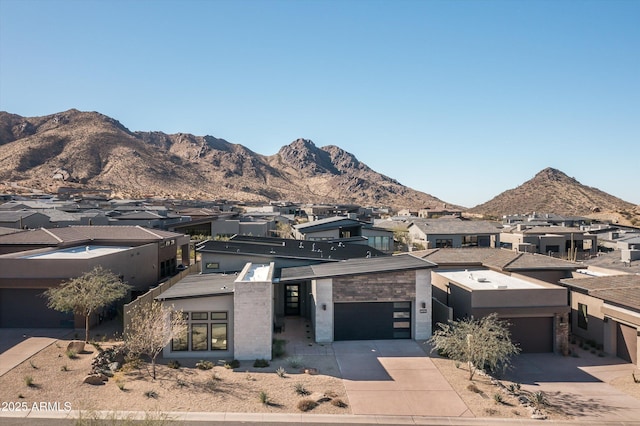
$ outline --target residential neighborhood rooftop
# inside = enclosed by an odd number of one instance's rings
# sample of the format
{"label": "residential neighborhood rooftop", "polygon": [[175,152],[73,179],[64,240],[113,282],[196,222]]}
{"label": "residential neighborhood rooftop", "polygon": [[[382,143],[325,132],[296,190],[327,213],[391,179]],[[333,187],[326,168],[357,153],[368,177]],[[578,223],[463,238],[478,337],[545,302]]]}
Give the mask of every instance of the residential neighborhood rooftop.
{"label": "residential neighborhood rooftop", "polygon": [[194,297],[211,296],[233,293],[234,289],[234,283],[237,277],[236,274],[196,274],[187,276],[155,298],[157,300],[162,300],[188,298]]}
{"label": "residential neighborhood rooftop", "polygon": [[634,274],[621,275],[598,277],[580,278],[562,279],[561,283],[573,289],[614,304],[618,305],[640,312],[640,275]]}
{"label": "residential neighborhood rooftop", "polygon": [[438,274],[447,278],[452,281],[465,286],[473,290],[509,290],[541,288],[546,288],[539,284],[514,277],[490,270],[475,270],[462,270],[437,272]]}
{"label": "residential neighborhood rooftop", "polygon": [[358,259],[352,259],[336,262],[305,266],[298,267],[284,268],[281,271],[280,281],[291,281],[335,276],[352,275],[399,270],[416,269],[435,268],[437,265],[429,261],[418,258],[409,254],[398,255],[372,258]]}
{"label": "residential neighborhood rooftop", "polygon": [[87,245],[87,246],[67,248],[27,255],[20,257],[24,259],[87,259],[100,257],[105,255],[123,251],[130,249],[132,247],[102,246],[95,246]]}

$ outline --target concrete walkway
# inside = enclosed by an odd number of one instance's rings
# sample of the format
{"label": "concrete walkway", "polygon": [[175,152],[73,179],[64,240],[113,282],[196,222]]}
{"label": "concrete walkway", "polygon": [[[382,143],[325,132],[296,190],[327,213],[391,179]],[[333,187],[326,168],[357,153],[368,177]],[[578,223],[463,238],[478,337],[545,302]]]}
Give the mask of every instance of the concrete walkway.
{"label": "concrete walkway", "polygon": [[507,375],[508,379],[522,384],[522,388],[530,392],[543,391],[551,404],[567,415],[574,416],[584,421],[640,421],[640,400],[618,390],[607,382],[622,377],[630,380],[632,371],[638,371],[634,365],[612,356],[599,357],[586,351],[581,350],[578,357],[564,357],[552,354],[522,354],[515,358],[514,367]]}
{"label": "concrete walkway", "polygon": [[2,328],[0,331],[0,377],[7,372],[24,361],[53,343],[57,340],[73,334],[75,330],[69,329],[16,329]]}
{"label": "concrete walkway", "polygon": [[333,346],[353,415],[379,415],[457,417],[474,417],[469,409],[416,342],[408,340],[334,342]]}

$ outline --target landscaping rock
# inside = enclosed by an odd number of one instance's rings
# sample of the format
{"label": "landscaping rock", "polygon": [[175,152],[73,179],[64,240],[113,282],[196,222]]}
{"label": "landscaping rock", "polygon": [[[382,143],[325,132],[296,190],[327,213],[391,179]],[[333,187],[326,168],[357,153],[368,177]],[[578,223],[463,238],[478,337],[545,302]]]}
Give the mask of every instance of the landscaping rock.
{"label": "landscaping rock", "polygon": [[88,375],[83,379],[83,383],[86,383],[92,385],[104,385],[104,381],[102,380],[101,376],[97,375]]}
{"label": "landscaping rock", "polygon": [[113,372],[117,371],[120,367],[120,363],[118,362],[113,362],[109,364],[108,363],[108,367],[111,372]]}
{"label": "landscaping rock", "polygon": [[72,351],[76,353],[77,354],[84,352],[85,345],[85,341],[74,340],[69,343],[67,347],[67,351]]}
{"label": "landscaping rock", "polygon": [[315,392],[316,393],[311,394],[308,398],[318,403],[321,403],[330,401],[332,399],[323,393]]}

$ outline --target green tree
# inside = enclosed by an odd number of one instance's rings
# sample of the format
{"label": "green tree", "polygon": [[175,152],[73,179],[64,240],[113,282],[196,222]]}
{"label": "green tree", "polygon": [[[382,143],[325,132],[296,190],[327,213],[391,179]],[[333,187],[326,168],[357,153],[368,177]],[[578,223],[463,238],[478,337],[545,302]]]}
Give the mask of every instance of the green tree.
{"label": "green tree", "polygon": [[126,296],[131,287],[121,281],[119,277],[110,271],[98,266],[92,270],[63,283],[59,286],[51,288],[43,293],[48,299],[48,307],[63,312],[71,312],[85,317],[85,342],[89,342],[90,317],[95,312]]}
{"label": "green tree", "polygon": [[187,324],[181,311],[177,311],[171,306],[166,306],[159,302],[139,303],[131,312],[130,322],[124,332],[125,346],[133,353],[139,355],[146,355],[151,359],[152,367],[152,378],[156,380],[156,358],[169,343],[175,338],[181,338],[186,342]]}
{"label": "green tree", "polygon": [[469,380],[472,380],[476,370],[487,368],[493,372],[499,367],[508,367],[511,356],[518,354],[520,350],[511,340],[507,322],[499,320],[496,312],[479,319],[469,318],[457,321],[451,321],[447,324],[438,323],[439,328],[429,340],[432,348],[454,360],[467,363],[469,370]]}

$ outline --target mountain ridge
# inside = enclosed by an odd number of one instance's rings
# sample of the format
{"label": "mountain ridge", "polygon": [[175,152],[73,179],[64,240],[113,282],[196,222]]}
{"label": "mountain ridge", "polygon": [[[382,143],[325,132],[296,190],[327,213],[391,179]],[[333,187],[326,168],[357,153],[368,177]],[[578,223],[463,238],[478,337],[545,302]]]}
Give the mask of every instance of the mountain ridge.
{"label": "mountain ridge", "polygon": [[404,186],[395,180],[374,171],[351,154],[334,145],[318,147],[308,139],[297,139],[270,156],[259,154],[244,146],[211,136],[198,136],[187,133],[168,134],[157,131],[131,131],[117,120],[97,112],[87,112],[71,109],[67,111],[40,117],[25,117],[0,111],[0,181],[53,193],[60,187],[108,189],[115,198],[135,198],[150,195],[178,198],[224,198],[245,201],[285,200],[321,203],[348,203],[409,208],[438,207],[447,203],[431,195]]}
{"label": "mountain ridge", "polygon": [[605,211],[632,211],[638,207],[634,204],[626,201],[593,187],[587,186],[582,184],[574,178],[555,168],[547,167],[539,172],[532,178],[515,188],[507,190],[488,201],[469,209],[468,213],[496,216],[504,214],[524,214],[536,212],[546,212],[564,215],[588,215]]}

